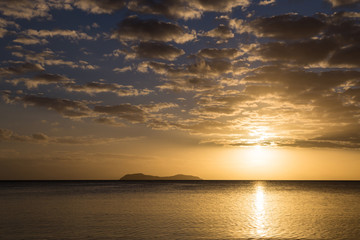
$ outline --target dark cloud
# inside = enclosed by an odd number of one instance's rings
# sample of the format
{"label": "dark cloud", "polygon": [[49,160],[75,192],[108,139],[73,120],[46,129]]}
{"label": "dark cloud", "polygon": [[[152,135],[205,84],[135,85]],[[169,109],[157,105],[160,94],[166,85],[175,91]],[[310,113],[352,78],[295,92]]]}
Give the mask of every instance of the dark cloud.
{"label": "dark cloud", "polygon": [[330,58],[328,62],[331,65],[339,66],[356,67],[360,67],[360,57],[359,59],[360,53],[360,44],[358,45],[354,45],[345,47],[337,50]]}
{"label": "dark cloud", "polygon": [[195,33],[187,33],[183,28],[178,25],[171,23],[159,21],[155,19],[149,19],[145,20],[134,17],[128,17],[118,24],[118,28],[112,34],[111,38],[120,40],[121,41],[140,41],[138,40],[147,41],[159,41],[168,42],[173,41],[177,43],[183,43],[195,39]]}
{"label": "dark cloud", "polygon": [[143,111],[140,107],[130,104],[119,104],[121,105],[109,106],[95,106],[93,111],[104,114],[115,115],[119,117],[120,118],[127,120],[131,122],[145,122],[146,118],[145,115],[145,111]]}
{"label": "dark cloud", "polygon": [[57,112],[64,116],[72,118],[77,117],[84,117],[88,116],[91,112],[91,110],[87,105],[85,102],[70,100],[66,99],[54,98],[45,97],[32,95],[26,95],[28,96],[21,97],[18,101],[22,102],[26,105],[32,105],[46,108]]}
{"label": "dark cloud", "polygon": [[142,58],[162,59],[167,60],[174,60],[185,53],[184,50],[175,47],[161,42],[142,42],[137,46],[133,48],[133,49],[137,57]]}
{"label": "dark cloud", "polygon": [[205,48],[207,49],[202,49],[196,54],[199,56],[212,59],[233,59],[239,56],[240,54],[240,53],[237,49],[231,48],[225,48],[221,49],[213,48]]}
{"label": "dark cloud", "polygon": [[246,32],[251,32],[260,37],[270,37],[272,38],[289,40],[292,39],[300,39],[309,38],[320,34],[326,25],[322,21],[315,17],[307,17],[295,14],[284,14],[286,15],[281,15],[263,18],[258,18],[248,23],[241,20],[232,20],[231,25],[238,30],[237,31],[241,33]]}
{"label": "dark cloud", "polygon": [[156,73],[161,75],[165,75],[171,77],[195,77],[199,78],[210,77],[218,77],[224,74],[230,73],[234,70],[231,62],[227,61],[223,59],[216,59],[206,60],[200,59],[200,60],[190,64],[186,65],[180,65],[168,64],[157,62],[144,62],[138,66],[138,70],[142,72],[147,72],[149,68]]}
{"label": "dark cloud", "polygon": [[190,19],[199,18],[203,15],[203,12],[211,11],[222,12],[230,12],[233,8],[238,7],[243,7],[248,6],[250,2],[247,0],[224,0],[220,1],[214,0],[131,0],[128,4],[128,8],[135,11],[143,13],[158,14],[163,15],[170,18],[181,18],[186,20]]}
{"label": "dark cloud", "polygon": [[161,103],[145,105],[135,105],[128,103],[123,104],[106,106],[95,106],[93,111],[98,113],[112,116],[116,116],[119,119],[123,119],[135,123],[142,123],[146,122],[153,117],[151,113],[158,112],[164,109],[169,108],[177,107],[177,105],[172,103]]}
{"label": "dark cloud", "polygon": [[164,83],[156,87],[162,90],[183,91],[189,91],[200,92],[218,89],[222,87],[215,81],[211,79],[205,78],[195,77],[183,78],[179,77],[181,78],[173,78],[169,79]]}
{"label": "dark cloud", "polygon": [[300,64],[302,65],[318,63],[325,60],[329,55],[331,53],[338,47],[337,43],[330,39],[323,39],[319,40],[307,40],[295,42],[272,42],[263,44],[258,47],[251,52],[252,56],[257,60],[256,56],[263,60],[269,60],[280,61],[286,64],[291,63]]}

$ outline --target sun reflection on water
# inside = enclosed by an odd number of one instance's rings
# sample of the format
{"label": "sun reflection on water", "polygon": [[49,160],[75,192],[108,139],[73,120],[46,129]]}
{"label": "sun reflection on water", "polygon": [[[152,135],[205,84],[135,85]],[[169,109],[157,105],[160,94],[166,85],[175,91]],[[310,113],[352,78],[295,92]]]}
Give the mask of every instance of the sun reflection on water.
{"label": "sun reflection on water", "polygon": [[256,189],[254,199],[254,208],[253,206],[254,212],[254,231],[253,233],[260,237],[265,237],[267,233],[265,223],[266,225],[266,218],[265,201],[265,197],[264,188],[260,183],[256,185]]}

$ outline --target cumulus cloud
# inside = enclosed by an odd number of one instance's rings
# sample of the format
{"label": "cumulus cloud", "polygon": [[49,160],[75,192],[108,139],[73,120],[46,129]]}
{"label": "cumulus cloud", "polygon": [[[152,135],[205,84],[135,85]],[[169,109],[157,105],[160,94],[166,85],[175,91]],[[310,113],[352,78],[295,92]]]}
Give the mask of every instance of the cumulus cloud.
{"label": "cumulus cloud", "polygon": [[118,24],[118,28],[112,33],[111,38],[113,39],[117,39],[120,41],[136,41],[140,40],[145,41],[159,41],[168,42],[172,41],[178,43],[184,43],[192,40],[196,37],[195,32],[188,32],[183,28],[178,25],[171,23],[155,20],[157,19],[148,19],[144,20],[136,17],[128,17]]}
{"label": "cumulus cloud", "polygon": [[169,60],[174,60],[185,53],[184,50],[175,47],[161,42],[142,42],[137,46],[133,47],[134,52],[137,58],[143,58],[160,59]]}

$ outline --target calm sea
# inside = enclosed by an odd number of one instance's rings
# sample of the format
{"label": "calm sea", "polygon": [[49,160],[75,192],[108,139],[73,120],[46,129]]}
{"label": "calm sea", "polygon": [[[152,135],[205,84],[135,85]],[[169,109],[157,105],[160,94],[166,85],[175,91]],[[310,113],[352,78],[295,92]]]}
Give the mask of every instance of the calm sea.
{"label": "calm sea", "polygon": [[7,240],[35,240],[115,239],[332,239],[360,240],[360,182],[259,181],[186,181],[156,182],[94,181],[55,181],[53,182],[0,182],[0,239]]}

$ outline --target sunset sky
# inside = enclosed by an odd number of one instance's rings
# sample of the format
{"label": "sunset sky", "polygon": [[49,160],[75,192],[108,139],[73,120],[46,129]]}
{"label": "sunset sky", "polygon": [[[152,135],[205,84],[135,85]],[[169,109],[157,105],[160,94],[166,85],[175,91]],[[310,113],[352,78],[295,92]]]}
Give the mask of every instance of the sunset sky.
{"label": "sunset sky", "polygon": [[360,1],[356,0],[132,0],[61,0],[23,0],[17,1],[1,0],[0,8],[0,179],[118,179],[125,174],[141,172],[154,175],[192,174],[205,179],[360,179]]}

